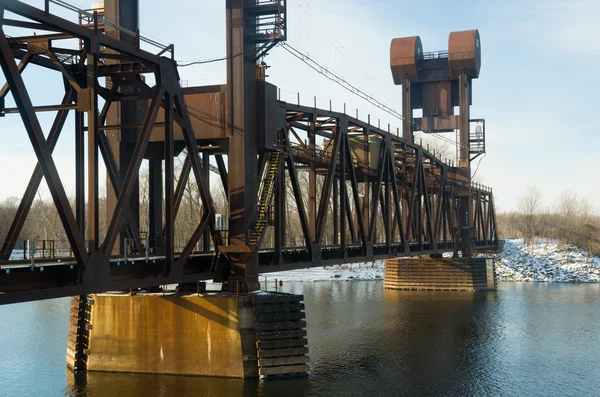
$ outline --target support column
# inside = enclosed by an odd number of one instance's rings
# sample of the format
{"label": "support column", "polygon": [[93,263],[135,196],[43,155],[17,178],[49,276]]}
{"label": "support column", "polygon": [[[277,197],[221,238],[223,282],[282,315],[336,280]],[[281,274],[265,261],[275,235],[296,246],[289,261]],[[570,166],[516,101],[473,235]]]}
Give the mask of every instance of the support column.
{"label": "support column", "polygon": [[[208,152],[204,152],[202,156],[203,166],[203,170],[207,186],[210,186],[210,156]],[[211,232],[208,227],[203,235],[202,240],[202,245],[203,251],[208,252],[210,251],[211,236]]]}
{"label": "support column", "polygon": [[[339,131],[340,139],[342,139],[340,152],[339,179],[339,211],[340,233],[340,242],[342,253],[342,257],[346,259],[346,228],[347,222],[346,179],[346,165],[345,146],[347,137],[348,123],[346,116],[340,120]],[[351,163],[350,166],[354,166]]]}
{"label": "support column", "polygon": [[169,276],[174,260],[174,241],[175,203],[174,190],[175,186],[174,181],[174,154],[173,119],[173,107],[171,95],[167,93],[165,95],[165,143],[164,147],[165,151],[164,155],[165,159],[165,230],[164,234],[165,244],[165,255],[166,261],[164,271],[164,276]]}
{"label": "support column", "polygon": [[472,233],[471,216],[472,210],[471,195],[471,191],[470,187],[471,183],[470,146],[469,140],[470,136],[470,80],[467,74],[466,70],[462,69],[459,78],[459,95],[460,113],[459,117],[460,137],[459,143],[460,147],[460,155],[459,166],[463,172],[468,176],[468,186],[464,195],[459,198],[459,220],[461,245],[462,257],[471,257],[472,253],[471,239]]}
{"label": "support column", "polygon": [[413,114],[411,100],[411,82],[406,73],[404,73],[403,76],[402,93],[403,121],[402,127],[403,129],[403,136],[404,140],[410,143],[414,143],[414,136],[412,122],[412,116]]}
{"label": "support column", "polygon": [[85,238],[85,162],[84,121],[84,113],[76,110],[75,115],[75,177],[76,181],[75,188],[75,196],[76,208],[75,212],[77,224],[82,234],[82,237]]}
{"label": "support column", "polygon": [[149,204],[148,208],[149,212],[149,231],[150,247],[154,248],[155,252],[160,251],[164,248],[162,242],[162,217],[163,213],[162,209],[163,205],[163,188],[162,161],[158,159],[151,159],[149,162]]}
{"label": "support column", "polygon": [[311,119],[308,133],[309,145],[309,149],[312,154],[312,158],[309,167],[309,224],[311,240],[315,242],[316,234],[317,202],[316,191],[317,184],[316,161],[316,140],[314,116],[311,115]]}
{"label": "support column", "polygon": [[[98,57],[95,53],[87,55],[88,70],[87,83],[87,90],[85,91],[90,98],[90,109],[87,114],[88,120],[88,220],[88,251],[92,253],[97,251],[99,246],[99,224],[98,220],[99,211],[98,207],[99,201],[98,194],[99,184],[98,161],[98,101],[96,93],[97,85],[96,68]],[[96,43],[90,43],[91,51],[96,51]]]}
{"label": "support column", "polygon": [[[139,128],[123,128],[119,130],[107,131],[107,135],[121,178],[123,178],[129,165],[129,160],[132,158],[139,132]],[[132,32],[139,30],[139,0],[113,0],[105,2],[105,16],[107,20],[114,21],[120,26]],[[143,123],[146,108],[137,101],[123,101],[114,104],[108,114],[107,125],[137,125]],[[139,220],[139,180],[134,185],[129,203],[129,210],[134,220]],[[107,223],[111,220],[117,201],[117,197],[111,184],[107,183]],[[135,36],[107,27],[107,34],[123,42],[133,45],[137,45]],[[113,250],[113,254],[119,254],[122,250],[123,239],[129,237],[125,231],[116,239]],[[120,93],[124,95],[133,95],[136,91],[136,86],[121,84]]]}
{"label": "support column", "polygon": [[274,221],[275,231],[275,250],[276,256],[275,260],[278,265],[283,263],[282,251],[286,248],[286,199],[285,170],[282,166],[278,176],[279,180],[275,200],[275,217]]}
{"label": "support column", "polygon": [[[369,188],[369,173],[371,166],[371,160],[369,140],[369,134],[370,130],[368,128],[364,131],[363,140],[365,155],[365,166],[363,169],[363,200],[362,204],[363,218],[364,229],[368,235],[370,217],[369,216],[370,195]],[[369,117],[369,124],[370,122],[370,115]]]}
{"label": "support column", "polygon": [[[303,295],[276,293],[245,294],[237,296],[230,294],[172,294],[154,293],[139,295],[123,293],[108,293],[99,295],[92,295],[84,301],[74,298],[71,305],[71,329],[78,329],[70,332],[67,351],[67,366],[73,370],[157,374],[249,378],[308,373],[309,364]],[[138,314],[132,317],[132,311]]]}
{"label": "support column", "polygon": [[257,47],[245,38],[254,28],[246,25],[244,2],[240,0],[226,0],[227,23],[227,36],[229,108],[229,182],[229,250],[240,254],[238,258],[233,260],[229,282],[233,285],[239,285],[242,291],[252,291],[260,288],[258,281],[258,255],[249,253],[248,240],[248,232],[253,226],[257,216],[257,188],[258,184],[257,155],[257,64],[251,57]]}
{"label": "support column", "polygon": [[[333,185],[333,193],[332,197],[333,201],[333,211],[332,215],[333,223],[333,245],[335,246],[339,244],[339,224],[338,220],[339,220],[338,216],[339,210],[338,206],[339,194],[339,189],[338,178],[334,176]],[[342,139],[344,138],[339,138]]]}
{"label": "support column", "polygon": [[477,258],[444,258],[431,256],[431,258],[399,258],[385,260],[384,288],[396,290],[460,291],[492,291],[496,289],[493,259]]}

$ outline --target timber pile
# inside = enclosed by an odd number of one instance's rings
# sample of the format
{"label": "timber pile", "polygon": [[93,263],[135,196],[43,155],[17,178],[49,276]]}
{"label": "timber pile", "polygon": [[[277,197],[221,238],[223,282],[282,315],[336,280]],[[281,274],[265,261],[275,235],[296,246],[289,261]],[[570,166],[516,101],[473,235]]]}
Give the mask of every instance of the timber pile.
{"label": "timber pile", "polygon": [[485,291],[495,288],[488,285],[486,258],[457,259],[435,258],[414,258],[412,259],[390,259],[385,261],[384,288],[388,289],[403,290],[459,291]]}
{"label": "timber pile", "polygon": [[303,296],[299,295],[275,293],[260,293],[254,296],[255,325],[256,333],[259,376],[264,377],[298,375],[306,375],[309,370],[308,344],[307,338]]}
{"label": "timber pile", "polygon": [[69,330],[67,344],[67,351],[66,360],[68,368],[77,372],[86,370],[87,355],[89,354],[88,346],[89,338],[89,331],[91,328],[90,319],[91,305],[94,301],[89,297],[84,295],[83,297],[77,296],[73,297],[71,301],[69,324]]}

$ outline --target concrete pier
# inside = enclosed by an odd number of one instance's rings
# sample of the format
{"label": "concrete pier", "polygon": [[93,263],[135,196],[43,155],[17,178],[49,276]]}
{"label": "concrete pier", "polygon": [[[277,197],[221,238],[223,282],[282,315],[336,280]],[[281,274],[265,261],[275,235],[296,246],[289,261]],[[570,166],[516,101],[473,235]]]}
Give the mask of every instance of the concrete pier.
{"label": "concrete pier", "polygon": [[242,295],[224,294],[201,295],[197,294],[162,293],[134,295],[115,293],[87,296],[87,309],[81,310],[81,299],[73,299],[71,315],[85,313],[85,326],[71,329],[67,351],[67,365],[74,370],[146,373],[246,378],[277,374],[306,373],[308,369],[307,345],[302,297],[296,295],[263,293]]}
{"label": "concrete pier", "polygon": [[407,290],[470,291],[488,291],[496,289],[495,272],[492,259],[480,258],[470,258],[466,259],[458,258],[401,258],[396,259],[389,259],[385,261],[384,289]]}

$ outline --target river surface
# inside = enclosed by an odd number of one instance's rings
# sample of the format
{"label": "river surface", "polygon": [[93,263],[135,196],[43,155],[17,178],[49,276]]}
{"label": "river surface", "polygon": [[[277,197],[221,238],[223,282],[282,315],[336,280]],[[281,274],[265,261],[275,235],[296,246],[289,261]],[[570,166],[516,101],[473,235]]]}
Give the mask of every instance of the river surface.
{"label": "river surface", "polygon": [[0,306],[0,396],[249,396],[392,396],[415,395],[466,396],[555,396],[600,395],[600,285],[502,283],[498,292],[482,293],[438,292],[403,292],[384,290],[381,281],[324,282],[286,283],[284,290],[305,295],[312,376],[301,379],[268,381],[130,374],[90,373],[85,384],[76,383],[65,367],[65,354],[68,325],[69,299],[64,299]]}

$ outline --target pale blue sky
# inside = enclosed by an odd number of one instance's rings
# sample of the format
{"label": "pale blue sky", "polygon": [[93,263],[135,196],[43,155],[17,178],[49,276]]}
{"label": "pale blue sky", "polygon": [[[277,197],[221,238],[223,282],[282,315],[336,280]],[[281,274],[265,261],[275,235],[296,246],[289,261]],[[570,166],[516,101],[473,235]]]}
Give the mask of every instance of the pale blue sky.
{"label": "pale blue sky", "polygon": [[[597,0],[523,0],[465,1],[427,0],[418,2],[391,0],[288,0],[290,44],[305,52],[373,95],[400,110],[399,87],[394,86],[389,69],[389,44],[392,38],[420,34],[425,51],[446,50],[449,32],[476,28],[480,30],[482,46],[482,68],[479,80],[474,82],[472,116],[486,119],[488,153],[481,163],[476,179],[494,188],[499,210],[514,209],[519,196],[524,194],[528,185],[537,185],[543,193],[545,205],[551,205],[562,190],[572,190],[592,199],[596,208],[600,208],[600,189],[596,175],[600,144],[595,121],[600,84],[595,76],[600,58],[599,28],[600,4]],[[140,0],[142,34],[175,44],[176,58],[182,61],[202,60],[225,56],[225,27],[224,0]],[[280,48],[275,48],[267,59],[269,81],[281,87],[284,100],[296,101],[296,92],[300,92],[304,104],[312,104],[315,95],[319,106],[327,107],[330,98],[338,111],[346,102],[349,114],[360,108],[361,119],[370,113],[374,122],[380,117],[383,125],[399,126],[399,121],[353,96],[307,67]],[[11,181],[0,189],[0,199],[10,196],[21,196],[34,165],[35,157],[17,115],[0,119],[0,157],[1,181]],[[26,82],[32,89],[35,105],[61,101],[61,83],[39,69],[33,68],[25,73]],[[225,62],[180,69],[181,78],[192,86],[225,83]],[[73,128],[66,128],[57,148],[55,158],[66,185],[67,194],[73,194]],[[72,0],[74,4],[86,9],[92,3],[84,0]],[[47,114],[41,120],[46,130],[53,115]],[[43,0],[28,0],[33,5],[42,6]],[[71,118],[66,126],[74,125]]]}

